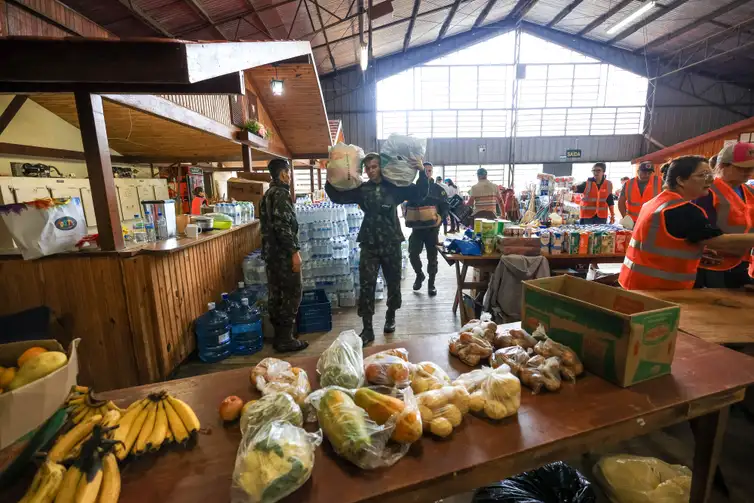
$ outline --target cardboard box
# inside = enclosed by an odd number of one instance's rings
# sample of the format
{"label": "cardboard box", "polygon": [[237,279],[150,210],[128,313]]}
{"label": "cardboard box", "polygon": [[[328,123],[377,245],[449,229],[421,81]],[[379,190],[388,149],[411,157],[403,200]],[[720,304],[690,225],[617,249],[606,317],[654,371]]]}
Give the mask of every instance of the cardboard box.
{"label": "cardboard box", "polygon": [[550,338],[573,349],[585,365],[586,370],[623,387],[670,373],[675,347],[681,306],[635,293],[570,276],[566,275],[523,282],[522,327],[531,333],[541,322]]}
{"label": "cardboard box", "polygon": [[235,178],[228,179],[228,197],[240,201],[249,201],[253,203],[255,212],[255,216],[259,216],[259,204],[264,194],[269,189],[269,183],[256,181],[246,180]]}
{"label": "cardboard box", "polygon": [[236,173],[237,177],[243,179],[247,180],[265,182],[269,183],[272,181],[272,177],[269,173],[265,172],[255,172],[237,171]]}
{"label": "cardboard box", "polygon": [[[77,347],[81,339],[75,339],[70,345],[68,353],[68,363],[45,377],[17,389],[0,394],[0,450],[12,444],[21,437],[34,430],[43,423],[62,406],[71,389],[77,382],[78,370]],[[38,346],[53,351],[66,351],[56,340],[38,340],[11,343],[0,345],[0,366],[16,366],[17,359],[28,348]]]}
{"label": "cardboard box", "polygon": [[496,236],[496,251],[504,255],[510,255],[512,254],[530,256],[536,256],[541,255],[541,247],[539,238],[536,237],[532,238],[501,236]]}

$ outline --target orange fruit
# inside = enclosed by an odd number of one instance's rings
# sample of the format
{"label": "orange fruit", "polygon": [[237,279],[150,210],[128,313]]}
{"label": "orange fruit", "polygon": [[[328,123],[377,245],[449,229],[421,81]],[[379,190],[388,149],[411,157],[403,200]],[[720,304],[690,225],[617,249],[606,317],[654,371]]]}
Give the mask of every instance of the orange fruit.
{"label": "orange fruit", "polygon": [[14,367],[4,368],[0,367],[0,388],[6,388],[14,378],[16,374],[16,368]]}
{"label": "orange fruit", "polygon": [[17,363],[19,368],[23,366],[25,362],[37,355],[42,353],[47,352],[47,349],[40,347],[33,347],[26,349],[18,359]]}

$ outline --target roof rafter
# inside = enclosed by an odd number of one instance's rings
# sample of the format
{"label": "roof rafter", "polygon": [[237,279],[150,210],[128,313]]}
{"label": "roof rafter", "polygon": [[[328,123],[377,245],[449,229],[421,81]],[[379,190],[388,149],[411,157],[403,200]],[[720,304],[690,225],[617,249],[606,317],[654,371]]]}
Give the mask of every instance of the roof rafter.
{"label": "roof rafter", "polygon": [[174,38],[176,37],[164,28],[144,11],[141,8],[134,4],[132,0],[117,0],[127,8],[143,23],[160,33],[164,36],[170,38]]}
{"label": "roof rafter", "polygon": [[560,11],[547,25],[548,27],[552,27],[558,23],[562,20],[585,0],[575,0]]}
{"label": "roof rafter", "polygon": [[629,26],[616,35],[611,39],[606,42],[612,44],[624,39],[634,33],[656,20],[674,10],[687,2],[687,0],[674,0],[671,4],[663,5],[657,4],[654,12],[635,24]]}
{"label": "roof rafter", "polygon": [[[329,58],[333,71],[337,70],[337,69],[328,38],[327,34],[327,30],[323,30],[323,34],[325,41]],[[320,26],[320,27],[324,27],[323,19],[322,19],[320,7],[319,3],[315,0],[311,0],[314,4],[316,8],[316,12]]]}
{"label": "roof rafter", "polygon": [[489,0],[485,6],[476,19],[473,25],[473,28],[478,28],[484,21],[498,0]]}
{"label": "roof rafter", "polygon": [[228,40],[227,36],[222,32],[212,20],[207,11],[195,0],[184,0],[185,3],[200,17],[205,21],[208,22],[215,31],[215,32],[219,34],[223,40]]}
{"label": "roof rafter", "polygon": [[602,24],[611,17],[624,8],[633,2],[633,0],[623,0],[615,5],[610,9],[590,23],[576,34],[580,36],[583,36],[590,32]]}
{"label": "roof rafter", "polygon": [[[438,40],[442,39],[445,35],[451,24],[452,20],[455,15],[458,8],[460,4],[460,0],[454,0],[454,1],[442,25],[439,33],[437,39]],[[414,16],[412,11],[412,22],[414,17]],[[413,28],[413,23],[411,23],[410,27]],[[418,1],[414,4],[418,6]]]}
{"label": "roof rafter", "polygon": [[421,0],[414,0],[413,6],[408,28],[404,38],[403,51],[405,53],[409,46],[413,30],[420,6]]}

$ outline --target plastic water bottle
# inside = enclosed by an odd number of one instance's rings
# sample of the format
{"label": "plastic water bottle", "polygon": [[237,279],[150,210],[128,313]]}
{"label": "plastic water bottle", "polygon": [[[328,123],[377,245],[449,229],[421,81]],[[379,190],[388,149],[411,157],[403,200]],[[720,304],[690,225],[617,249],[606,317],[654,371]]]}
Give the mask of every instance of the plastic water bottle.
{"label": "plastic water bottle", "polygon": [[132,229],[135,242],[147,242],[147,235],[144,221],[138,214],[134,216],[134,220],[132,224]]}
{"label": "plastic water bottle", "polygon": [[145,229],[147,237],[147,242],[156,242],[156,231],[153,218],[149,210],[146,210],[145,215]]}
{"label": "plastic water bottle", "polygon": [[236,303],[240,306],[242,298],[248,298],[249,304],[253,306],[256,301],[256,293],[253,288],[249,285],[247,286],[243,280],[237,283],[238,287],[229,297],[231,301]]}
{"label": "plastic water bottle", "polygon": [[216,303],[210,302],[208,305],[208,311],[195,321],[195,330],[197,338],[198,353],[201,360],[208,363],[213,363],[224,359],[231,355],[231,339],[229,318],[227,314],[214,308]]}
{"label": "plastic water bottle", "polygon": [[157,238],[160,240],[168,240],[168,234],[167,223],[166,219],[163,215],[162,212],[158,212],[157,225]]}
{"label": "plastic water bottle", "polygon": [[233,203],[234,213],[234,225],[240,225],[243,223],[242,219],[241,210],[241,206],[237,203]]}
{"label": "plastic water bottle", "polygon": [[226,291],[221,294],[222,299],[219,305],[217,306],[218,310],[222,311],[228,314],[232,311],[231,310],[239,305],[239,301],[232,299]]}
{"label": "plastic water bottle", "polygon": [[232,310],[230,317],[231,325],[231,329],[232,351],[234,354],[247,355],[255,353],[261,350],[263,346],[262,323],[259,311],[249,306],[249,298],[242,298],[240,304]]}

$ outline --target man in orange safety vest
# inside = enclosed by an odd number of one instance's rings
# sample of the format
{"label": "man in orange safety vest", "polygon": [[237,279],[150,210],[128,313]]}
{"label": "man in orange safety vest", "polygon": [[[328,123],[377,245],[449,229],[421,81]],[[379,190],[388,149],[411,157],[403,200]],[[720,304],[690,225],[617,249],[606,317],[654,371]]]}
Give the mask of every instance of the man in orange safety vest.
{"label": "man in orange safety vest", "polygon": [[654,165],[648,163],[641,163],[636,176],[624,184],[618,201],[618,205],[621,215],[630,217],[635,223],[637,219],[642,206],[647,202],[661,193],[662,189],[662,183],[658,176],[654,175]]}

